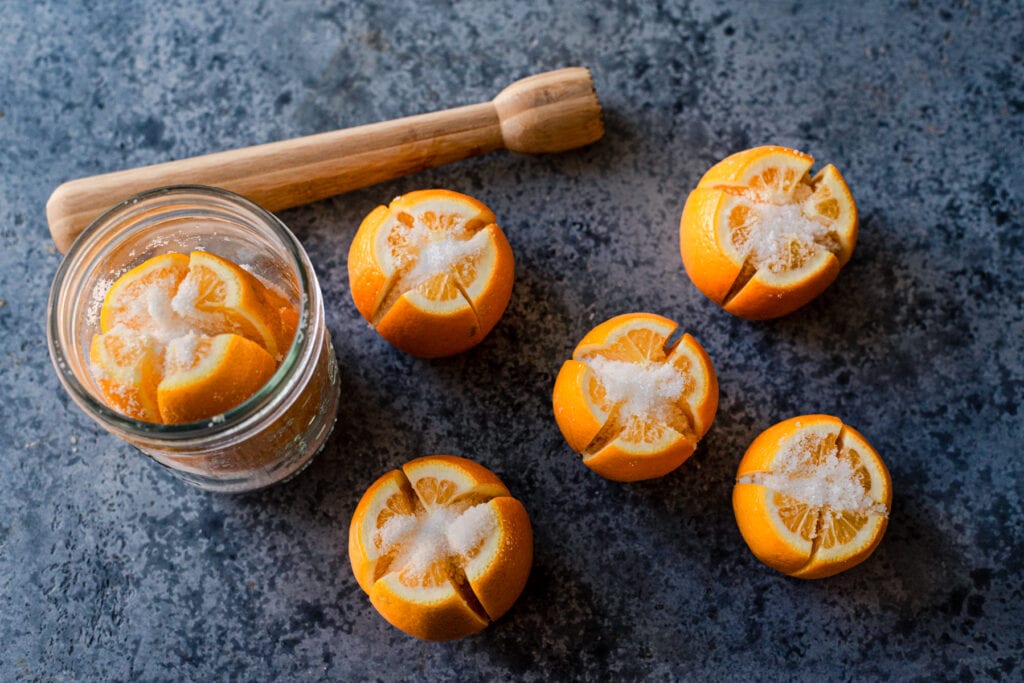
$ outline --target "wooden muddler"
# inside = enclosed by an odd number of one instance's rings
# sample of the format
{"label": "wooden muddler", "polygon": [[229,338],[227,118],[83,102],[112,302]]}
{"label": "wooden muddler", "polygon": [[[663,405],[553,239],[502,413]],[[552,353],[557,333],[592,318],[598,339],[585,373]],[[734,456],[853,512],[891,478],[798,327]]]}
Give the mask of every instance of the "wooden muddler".
{"label": "wooden muddler", "polygon": [[514,82],[491,101],[399,119],[69,181],[59,186],[47,202],[46,210],[52,237],[59,251],[66,252],[76,237],[101,213],[134,194],[157,187],[184,184],[212,185],[233,191],[274,212],[426,169],[501,149],[527,153],[557,153],[597,141],[603,134],[601,110],[588,69],[575,67],[539,74]]}

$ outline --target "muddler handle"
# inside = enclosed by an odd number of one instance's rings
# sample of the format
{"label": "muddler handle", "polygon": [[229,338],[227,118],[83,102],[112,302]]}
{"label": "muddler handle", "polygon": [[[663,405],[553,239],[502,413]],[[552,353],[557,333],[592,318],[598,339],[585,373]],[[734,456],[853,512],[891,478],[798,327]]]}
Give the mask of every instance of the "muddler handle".
{"label": "muddler handle", "polygon": [[492,101],[389,121],[73,180],[58,186],[47,202],[46,211],[53,241],[60,252],[66,252],[76,237],[101,213],[136,193],[162,186],[185,184],[209,185],[224,188],[245,196],[270,211],[286,209],[437,166],[502,149],[526,153],[555,153],[592,143],[604,135],[600,109],[590,73],[586,68],[572,67],[526,77],[508,86]]}

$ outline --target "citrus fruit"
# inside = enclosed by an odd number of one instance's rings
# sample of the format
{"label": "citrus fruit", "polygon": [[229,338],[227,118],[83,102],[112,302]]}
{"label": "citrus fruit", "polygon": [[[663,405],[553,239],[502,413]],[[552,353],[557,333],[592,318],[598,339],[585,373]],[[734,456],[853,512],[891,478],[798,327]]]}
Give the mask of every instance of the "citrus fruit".
{"label": "citrus fruit", "polygon": [[298,322],[298,312],[285,297],[236,264],[211,252],[195,251],[188,256],[174,252],[153,257],[120,276],[106,291],[99,317],[101,334],[94,335],[90,345],[90,366],[104,403],[133,419],[150,422],[179,423],[207,419],[236,406],[256,392],[273,374],[292,341]]}
{"label": "citrus fruit", "polygon": [[553,392],[553,406],[557,424],[572,449],[583,456],[583,463],[602,476],[617,481],[634,481],[659,477],[679,467],[693,453],[699,440],[707,433],[717,411],[718,385],[713,365],[704,348],[689,333],[673,340],[678,324],[651,313],[632,313],[611,318],[587,333],[558,373]]}
{"label": "citrus fruit", "polygon": [[186,320],[194,330],[201,330],[209,334],[232,332],[258,343],[273,357],[279,359],[289,346],[291,338],[287,338],[277,300],[280,295],[273,295],[255,276],[228,260],[207,251],[193,251],[189,257],[188,275],[179,284],[171,304],[174,311]]}
{"label": "citrus fruit", "polygon": [[349,556],[354,576],[377,610],[389,623],[409,634],[424,640],[452,640],[476,633],[507,612],[523,590],[533,561],[532,529],[525,509],[493,472],[468,459],[444,454],[415,459],[377,479],[367,490],[358,504],[349,527]]}
{"label": "citrus fruit", "polygon": [[196,421],[225,412],[246,400],[268,381],[276,369],[276,362],[266,350],[256,343],[236,334],[221,334],[211,337],[199,336],[192,333],[175,339],[166,347],[163,377],[157,388],[157,402],[162,423],[172,424]]}
{"label": "citrus fruit", "polygon": [[830,415],[806,415],[789,419],[770,427],[753,441],[740,462],[733,494],[733,507],[741,534],[756,557],[769,566],[791,576],[810,579],[831,576],[859,564],[871,554],[880,541],[886,529],[892,496],[890,475],[879,455],[858,431]]}
{"label": "citrus fruit", "polygon": [[442,357],[466,351],[481,341],[499,321],[510,299],[514,277],[514,258],[508,242],[488,207],[469,196],[446,190],[434,189],[411,192],[371,211],[361,224],[349,250],[348,268],[351,291],[357,309],[385,340],[403,351],[422,357]]}
{"label": "citrus fruit", "polygon": [[791,313],[816,297],[834,280],[851,255],[857,238],[858,216],[854,200],[840,172],[828,164],[812,177],[809,173],[815,159],[807,154],[779,146],[763,146],[736,153],[713,166],[701,179],[687,199],[680,223],[680,248],[685,269],[696,287],[705,295],[731,313],[747,319],[770,319]]}
{"label": "citrus fruit", "polygon": [[152,338],[136,330],[131,329],[122,324],[116,324],[108,333],[93,335],[90,346],[90,369],[108,406],[136,420],[151,422],[161,422],[156,391],[162,371],[162,350]]}
{"label": "citrus fruit", "polygon": [[163,320],[172,315],[170,304],[181,282],[188,275],[189,258],[179,253],[168,253],[151,258],[120,276],[110,287],[106,293],[100,313],[100,331],[106,333],[119,324],[133,330],[153,329],[161,324]]}

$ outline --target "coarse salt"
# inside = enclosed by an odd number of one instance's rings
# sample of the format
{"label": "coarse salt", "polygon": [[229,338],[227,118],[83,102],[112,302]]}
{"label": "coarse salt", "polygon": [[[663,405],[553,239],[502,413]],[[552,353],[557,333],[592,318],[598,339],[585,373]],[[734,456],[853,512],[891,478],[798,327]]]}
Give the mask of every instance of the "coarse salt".
{"label": "coarse salt", "polygon": [[412,226],[405,229],[398,224],[394,229],[401,230],[406,242],[399,255],[399,267],[412,263],[402,279],[404,286],[411,289],[425,282],[436,275],[449,273],[462,262],[474,257],[484,249],[489,238],[485,232],[470,233],[462,222],[448,220],[450,230],[433,230],[419,217],[414,217]]}
{"label": "coarse salt", "polygon": [[599,356],[593,356],[583,361],[591,368],[604,388],[607,399],[612,405],[621,404],[619,418],[624,421],[637,418],[666,423],[670,421],[674,408],[681,398],[686,387],[686,377],[672,363],[652,363],[644,364],[614,360]]}
{"label": "coarse salt", "polygon": [[190,368],[195,364],[199,338],[191,329],[187,334],[176,337],[167,343],[165,349],[165,366],[172,372],[178,371]]}
{"label": "coarse salt", "polygon": [[113,279],[107,278],[99,278],[96,282],[91,292],[87,306],[85,318],[88,326],[99,326],[101,309],[107,293],[113,283]]}
{"label": "coarse salt", "polygon": [[170,303],[172,310],[180,316],[185,317],[196,314],[196,305],[199,295],[199,285],[197,280],[190,272],[179,284],[177,290]]}
{"label": "coarse salt", "polygon": [[822,450],[823,443],[820,437],[805,436],[791,442],[784,451],[776,458],[774,470],[769,473],[760,472],[742,476],[737,483],[761,485],[809,506],[819,508],[827,507],[838,512],[849,512],[887,516],[887,508],[870,497],[849,457],[844,457],[836,443]]}
{"label": "coarse salt", "polygon": [[393,566],[409,572],[413,576],[423,576],[435,564],[454,556],[466,555],[494,530],[496,523],[493,511],[485,503],[469,508],[462,512],[445,506],[432,506],[419,515],[395,515],[388,519],[377,532],[381,554],[386,554],[394,548],[400,549]]}
{"label": "coarse salt", "polygon": [[496,521],[494,513],[490,506],[485,504],[480,504],[467,509],[449,525],[446,536],[449,546],[456,554],[465,555],[474,549],[496,530]]}
{"label": "coarse salt", "polygon": [[824,247],[818,242],[824,239],[830,230],[829,226],[807,217],[803,212],[799,204],[782,204],[760,203],[752,214],[748,237],[742,247],[744,252],[743,256],[750,258],[753,265],[758,268],[765,267],[776,269],[785,267],[789,258],[792,243],[796,242],[801,250],[808,253],[816,253]]}

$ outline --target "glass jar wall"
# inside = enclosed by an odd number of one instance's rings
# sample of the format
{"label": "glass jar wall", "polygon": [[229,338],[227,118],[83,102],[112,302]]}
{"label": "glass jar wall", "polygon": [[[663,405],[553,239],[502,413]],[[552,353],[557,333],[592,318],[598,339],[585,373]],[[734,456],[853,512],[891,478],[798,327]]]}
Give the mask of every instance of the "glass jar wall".
{"label": "glass jar wall", "polygon": [[[333,427],[338,407],[339,391],[337,363],[325,321],[322,295],[310,261],[297,239],[276,217],[242,197],[220,189],[196,186],[179,186],[149,191],[125,201],[98,218],[74,243],[58,269],[50,292],[47,334],[50,354],[61,382],[75,402],[103,428],[130,443],[187,482],[204,489],[228,492],[248,491],[282,481],[300,472],[321,448]],[[89,344],[99,330],[99,312],[106,290],[117,277],[152,257],[169,252],[187,253],[203,249],[238,264],[286,298],[299,315],[295,337],[270,380],[246,401],[220,415],[188,424],[159,424],[132,419],[108,407],[89,367]]]}

